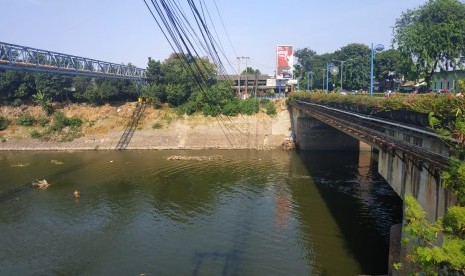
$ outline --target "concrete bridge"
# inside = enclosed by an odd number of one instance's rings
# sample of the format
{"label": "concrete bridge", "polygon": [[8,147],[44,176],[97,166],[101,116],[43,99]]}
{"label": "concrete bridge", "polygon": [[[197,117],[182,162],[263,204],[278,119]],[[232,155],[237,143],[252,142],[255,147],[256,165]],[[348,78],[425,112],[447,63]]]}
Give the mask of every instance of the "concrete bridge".
{"label": "concrete bridge", "polygon": [[[377,152],[378,171],[403,199],[406,193],[414,195],[426,212],[429,219],[434,220],[443,215],[448,207],[452,206],[455,201],[455,197],[441,185],[440,172],[448,167],[449,159],[449,154],[447,146],[437,134],[420,125],[427,125],[427,116],[411,112],[395,112],[379,114],[390,119],[366,115],[359,113],[301,101],[289,102],[292,130],[296,136],[296,144],[298,148],[305,150],[356,150],[371,149]],[[409,123],[398,122],[402,120]]]}

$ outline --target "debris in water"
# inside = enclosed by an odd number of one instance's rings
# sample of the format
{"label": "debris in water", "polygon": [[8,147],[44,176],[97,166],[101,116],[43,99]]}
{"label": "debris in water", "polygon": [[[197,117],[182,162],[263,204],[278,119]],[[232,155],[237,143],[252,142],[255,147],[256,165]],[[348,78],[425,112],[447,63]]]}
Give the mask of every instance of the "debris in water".
{"label": "debris in water", "polygon": [[65,163],[62,162],[57,160],[51,160],[51,164],[52,163],[56,165],[60,165]]}
{"label": "debris in water", "polygon": [[47,189],[50,185],[45,179],[41,180],[37,180],[32,184],[33,186],[43,190]]}
{"label": "debris in water", "polygon": [[11,167],[25,167],[29,166],[29,163],[23,163],[25,164],[19,163],[17,164],[12,164]]}
{"label": "debris in water", "polygon": [[215,156],[171,156],[166,159],[169,160],[183,160],[188,161],[193,160],[197,161],[212,160],[217,160],[222,159],[222,156],[218,155],[213,155]]}
{"label": "debris in water", "polygon": [[73,194],[74,199],[75,198],[79,198],[80,196],[80,192],[76,190],[75,190]]}

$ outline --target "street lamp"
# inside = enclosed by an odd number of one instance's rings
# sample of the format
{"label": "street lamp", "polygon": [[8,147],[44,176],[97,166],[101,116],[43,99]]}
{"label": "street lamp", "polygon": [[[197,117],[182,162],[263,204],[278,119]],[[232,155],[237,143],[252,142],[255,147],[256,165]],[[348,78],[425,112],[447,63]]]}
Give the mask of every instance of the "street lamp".
{"label": "street lamp", "polygon": [[312,82],[311,86],[313,86],[313,73],[314,75],[313,71],[308,71],[307,73],[306,71],[307,79],[307,91],[310,91],[309,80],[310,82],[310,77],[312,78],[311,82]]}
{"label": "street lamp", "polygon": [[327,63],[326,74],[326,93],[328,93],[329,88],[329,73],[334,76],[338,74],[339,70],[337,66],[336,66],[332,63]]}
{"label": "street lamp", "polygon": [[353,59],[351,58],[343,61],[336,60],[333,60],[333,62],[339,62],[341,65],[340,83],[341,87],[341,92],[343,89],[343,66],[344,62],[352,61]]}
{"label": "street lamp", "polygon": [[371,63],[370,80],[370,96],[373,96],[373,72],[374,64],[375,50],[377,51],[381,51],[384,49],[384,45],[380,44],[379,44],[374,47],[373,46],[373,42],[371,45]]}

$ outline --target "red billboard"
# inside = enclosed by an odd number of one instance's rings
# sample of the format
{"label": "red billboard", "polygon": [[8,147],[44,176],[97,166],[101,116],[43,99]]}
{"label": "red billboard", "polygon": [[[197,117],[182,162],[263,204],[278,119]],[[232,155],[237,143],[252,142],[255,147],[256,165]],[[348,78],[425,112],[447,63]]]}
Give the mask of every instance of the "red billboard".
{"label": "red billboard", "polygon": [[279,45],[281,46],[277,46],[277,65],[276,78],[279,79],[292,79],[293,77],[293,46],[285,45]]}

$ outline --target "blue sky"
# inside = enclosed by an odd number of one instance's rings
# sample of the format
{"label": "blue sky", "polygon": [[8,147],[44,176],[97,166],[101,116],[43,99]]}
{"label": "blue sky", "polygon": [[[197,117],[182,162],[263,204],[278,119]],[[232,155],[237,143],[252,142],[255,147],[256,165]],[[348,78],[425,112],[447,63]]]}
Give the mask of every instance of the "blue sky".
{"label": "blue sky", "polygon": [[[217,32],[225,52],[233,67],[226,68],[231,72],[237,68],[236,56],[250,56],[249,65],[265,73],[274,73],[276,44],[293,45],[296,49],[308,47],[320,54],[333,52],[350,43],[376,44],[380,43],[389,48],[391,42],[393,25],[404,10],[417,8],[428,0],[335,0],[331,1],[293,0],[284,1],[270,0],[215,0],[226,28],[224,29],[214,5],[214,0],[205,0],[209,8]],[[169,45],[160,32],[142,0],[0,0],[2,15],[0,19],[0,41],[97,59],[117,63],[132,63],[139,67],[145,68],[149,56],[157,60],[165,60],[172,51]],[[231,44],[226,36],[228,32]]]}

